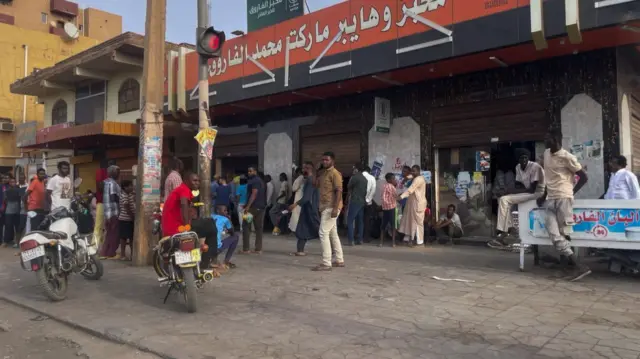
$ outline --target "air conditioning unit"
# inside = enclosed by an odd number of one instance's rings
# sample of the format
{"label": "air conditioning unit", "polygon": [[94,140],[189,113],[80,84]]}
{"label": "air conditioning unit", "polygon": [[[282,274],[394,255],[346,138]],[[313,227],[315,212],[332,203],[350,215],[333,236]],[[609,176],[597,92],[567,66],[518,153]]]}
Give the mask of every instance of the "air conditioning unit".
{"label": "air conditioning unit", "polygon": [[0,132],[14,132],[15,130],[15,126],[13,123],[7,122],[4,122],[0,123]]}

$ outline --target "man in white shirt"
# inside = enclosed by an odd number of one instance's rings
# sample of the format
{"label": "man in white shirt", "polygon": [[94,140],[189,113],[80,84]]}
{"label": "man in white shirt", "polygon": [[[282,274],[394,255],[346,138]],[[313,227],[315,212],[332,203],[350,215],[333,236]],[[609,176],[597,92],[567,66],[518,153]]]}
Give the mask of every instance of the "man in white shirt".
{"label": "man in white shirt", "polygon": [[365,218],[364,222],[364,242],[370,242],[370,231],[371,217],[376,216],[377,214],[373,205],[373,198],[376,192],[376,180],[374,176],[370,174],[371,170],[370,166],[365,166],[362,173],[367,181],[367,188],[365,200],[366,200],[366,204],[364,210],[364,214]]}
{"label": "man in white shirt", "polygon": [[515,179],[515,186],[506,194],[499,197],[499,204],[497,220],[497,230],[498,234],[496,239],[488,242],[488,246],[494,248],[506,245],[504,240],[509,234],[509,230],[511,227],[511,208],[515,205],[539,198],[544,194],[545,185],[544,184],[545,178],[543,168],[537,162],[530,161],[531,155],[529,151],[525,149],[518,149],[515,151],[519,162],[515,169],[516,174]]}
{"label": "man in white shirt", "polygon": [[609,165],[611,173],[608,190],[603,197],[606,199],[619,199],[623,200],[640,199],[640,188],[636,175],[626,169],[627,164],[627,160],[625,156],[620,155],[618,156],[613,156],[609,162]]}
{"label": "man in white shirt", "polygon": [[459,216],[456,212],[456,205],[450,204],[447,208],[446,214],[442,215],[439,221],[433,227],[436,231],[436,238],[440,237],[445,237],[449,239],[451,245],[454,245],[453,238],[461,238],[463,234],[462,224]]}
{"label": "man in white shirt", "polygon": [[67,161],[62,161],[57,164],[58,172],[57,174],[48,180],[47,187],[47,197],[51,212],[52,211],[58,208],[63,207],[69,210],[71,205],[71,201],[74,191],[71,179],[69,176],[70,170],[70,165]]}
{"label": "man in white shirt", "polygon": [[[591,270],[585,265],[579,263],[571,247],[569,235],[573,232],[572,228],[574,224],[573,213],[574,194],[578,192],[588,180],[585,172],[575,156],[562,148],[562,134],[558,132],[550,132],[545,137],[546,149],[543,156],[546,186],[544,195],[537,199],[538,206],[545,208],[545,226],[554,247],[560,254],[563,270],[568,270],[567,265],[574,264],[565,279],[576,281],[590,274]],[[577,174],[579,179],[574,187],[574,179]]]}

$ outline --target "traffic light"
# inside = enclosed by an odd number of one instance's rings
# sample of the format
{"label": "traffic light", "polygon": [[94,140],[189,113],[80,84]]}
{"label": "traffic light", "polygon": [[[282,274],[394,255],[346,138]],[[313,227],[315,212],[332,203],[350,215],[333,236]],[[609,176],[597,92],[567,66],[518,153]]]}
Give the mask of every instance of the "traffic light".
{"label": "traffic light", "polygon": [[215,58],[220,57],[222,47],[225,41],[226,37],[224,32],[215,30],[214,27],[210,27],[206,28],[197,28],[197,41],[196,45],[198,54],[205,58]]}

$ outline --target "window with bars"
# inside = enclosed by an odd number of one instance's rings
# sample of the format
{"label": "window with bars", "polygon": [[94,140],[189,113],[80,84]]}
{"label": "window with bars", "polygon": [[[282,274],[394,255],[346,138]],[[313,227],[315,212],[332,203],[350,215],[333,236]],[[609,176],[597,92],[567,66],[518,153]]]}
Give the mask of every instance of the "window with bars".
{"label": "window with bars", "polygon": [[68,122],[67,119],[67,104],[64,100],[60,99],[54,105],[52,109],[52,115],[51,117],[52,121],[52,125],[55,125],[64,123]]}
{"label": "window with bars", "polygon": [[124,81],[120,88],[118,95],[118,113],[121,114],[141,109],[140,108],[140,85],[138,81],[130,78]]}

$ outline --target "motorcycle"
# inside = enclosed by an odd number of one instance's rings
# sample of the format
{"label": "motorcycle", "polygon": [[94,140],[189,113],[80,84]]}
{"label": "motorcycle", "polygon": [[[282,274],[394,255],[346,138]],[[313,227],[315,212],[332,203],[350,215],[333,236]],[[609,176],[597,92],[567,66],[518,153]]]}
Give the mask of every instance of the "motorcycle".
{"label": "motorcycle", "polygon": [[179,233],[169,237],[162,238],[158,244],[153,250],[153,264],[161,285],[167,285],[169,288],[164,300],[165,304],[172,291],[182,293],[185,299],[188,313],[194,313],[197,309],[197,289],[202,287],[205,283],[214,280],[214,274],[213,270],[202,270],[200,267],[202,253],[206,253],[209,249],[205,243],[201,243],[196,233],[190,230],[190,225],[179,227]]}
{"label": "motorcycle", "polygon": [[[91,280],[99,280],[105,271],[97,255],[97,244],[93,233],[78,233],[79,216],[86,215],[80,196],[75,194],[71,202],[71,211],[63,207],[56,209],[47,215],[39,227],[25,235],[20,242],[20,264],[24,270],[35,272],[39,284],[46,296],[53,301],[63,301],[66,297],[69,273],[79,273],[84,277]],[[79,185],[78,179],[74,184],[76,189]]]}

